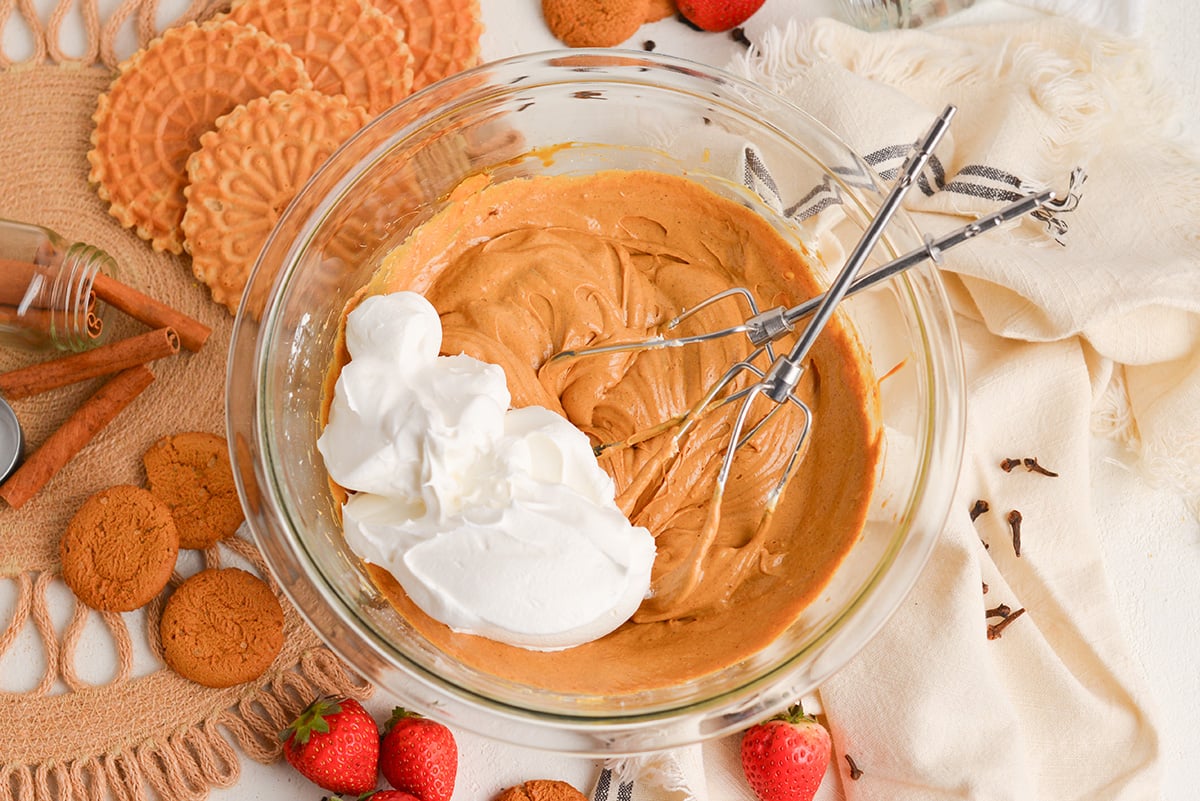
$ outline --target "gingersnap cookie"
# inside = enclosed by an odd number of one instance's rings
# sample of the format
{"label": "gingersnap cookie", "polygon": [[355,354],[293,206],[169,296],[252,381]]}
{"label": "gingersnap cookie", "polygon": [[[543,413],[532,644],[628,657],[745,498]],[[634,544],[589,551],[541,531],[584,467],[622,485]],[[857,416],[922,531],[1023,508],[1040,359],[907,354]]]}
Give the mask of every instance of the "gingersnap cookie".
{"label": "gingersnap cookie", "polygon": [[269,586],[255,575],[237,568],[204,569],[185,580],[168,599],[162,611],[160,630],[164,658],[168,666],[178,674],[207,687],[227,687],[257,679],[268,669],[282,648],[284,637],[284,618],[281,605]]}
{"label": "gingersnap cookie", "polygon": [[238,0],[224,18],[257,28],[277,41],[286,43],[304,64],[315,90],[327,94],[343,94],[354,104],[363,106],[373,115],[380,113],[412,93],[414,74],[414,57],[403,31],[395,20],[365,0],[340,0],[332,3],[327,0]]}
{"label": "gingersnap cookie", "polygon": [[168,506],[175,522],[181,548],[203,549],[234,533],[245,518],[237,494],[225,438],[205,432],[188,432],[162,438],[148,449],[143,456],[149,490]]}
{"label": "gingersnap cookie", "polygon": [[542,0],[543,17],[554,36],[569,47],[604,47],[617,45],[632,37],[643,23],[647,15],[647,0]]}
{"label": "gingersnap cookie", "polygon": [[89,178],[115,218],[151,243],[156,250],[182,253],[183,239],[180,224],[185,207],[186,160],[198,147],[201,134],[213,128],[217,119],[247,101],[274,91],[312,87],[301,61],[285,45],[252,28],[229,21],[214,21],[199,25],[191,23],[171,29],[120,65],[116,79],[100,98],[94,116]]}
{"label": "gingersnap cookie", "polygon": [[571,785],[563,781],[542,779],[528,781],[504,790],[494,801],[587,801],[587,797]]}
{"label": "gingersnap cookie", "polygon": [[[219,120],[215,129],[201,137],[199,149],[187,160],[187,207],[182,222],[185,246],[191,254],[193,274],[210,288],[213,299],[236,312],[254,262],[283,211],[303,185],[344,141],[369,121],[368,112],[340,95],[328,96],[312,89],[277,93],[250,101]],[[251,298],[251,313],[261,310],[263,298]]]}
{"label": "gingersnap cookie", "polygon": [[63,580],[83,603],[96,610],[118,612],[132,611],[148,603],[165,588],[175,567],[179,544],[175,522],[168,507],[146,489],[130,485],[118,485],[93,494],[84,502],[68,524],[60,541],[59,550]]}
{"label": "gingersnap cookie", "polygon": [[647,23],[661,20],[674,15],[678,12],[675,0],[647,0],[647,8],[643,21]]}
{"label": "gingersnap cookie", "polygon": [[483,29],[478,0],[373,0],[373,4],[396,21],[414,56],[413,91],[419,90],[439,80],[476,65],[479,61],[480,39]]}

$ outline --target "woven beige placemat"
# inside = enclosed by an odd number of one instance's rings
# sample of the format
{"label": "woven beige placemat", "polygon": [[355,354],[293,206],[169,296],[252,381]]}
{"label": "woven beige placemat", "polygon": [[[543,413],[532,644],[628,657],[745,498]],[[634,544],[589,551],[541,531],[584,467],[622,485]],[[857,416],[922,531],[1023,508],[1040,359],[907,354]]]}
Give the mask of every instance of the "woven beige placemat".
{"label": "woven beige placemat", "polygon": [[[239,776],[239,751],[265,763],[279,757],[276,734],[311,697],[323,693],[367,695],[371,687],[347,672],[285,601],[285,648],[262,681],[216,691],[183,679],[163,666],[156,625],[162,598],[135,614],[95,613],[76,602],[59,577],[57,545],[64,525],[90,493],[118,483],[144,484],[141,453],[163,435],[193,430],[223,433],[224,370],[232,319],[197,283],[184,259],[158,253],[114,221],[87,181],[91,113],[113,76],[107,69],[77,65],[21,64],[0,71],[0,216],[45,225],[69,239],[93,244],[115,256],[122,281],[212,326],[214,334],[199,353],[182,353],[152,365],[157,379],[29,502],[17,510],[0,503],[0,709],[0,799],[45,800],[156,797],[165,800],[204,798],[211,787],[233,785]],[[99,384],[100,380],[13,403],[31,447],[36,447]],[[195,567],[240,564],[266,572],[251,542],[237,537],[203,553],[187,552]],[[0,350],[0,371],[22,366],[48,355]],[[115,313],[109,336],[116,338],[145,329]],[[111,661],[112,670],[96,678],[97,653]]]}

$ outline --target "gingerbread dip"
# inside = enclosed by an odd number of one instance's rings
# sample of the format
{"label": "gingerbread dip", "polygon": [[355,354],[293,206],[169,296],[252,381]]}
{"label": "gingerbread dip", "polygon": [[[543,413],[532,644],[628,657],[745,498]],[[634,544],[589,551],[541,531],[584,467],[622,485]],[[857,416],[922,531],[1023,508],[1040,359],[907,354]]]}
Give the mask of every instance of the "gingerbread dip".
{"label": "gingerbread dip", "polygon": [[[596,442],[615,441],[686,410],[749,347],[740,337],[698,347],[596,357],[546,365],[547,358],[561,350],[647,337],[685,308],[731,285],[752,287],[762,305],[791,304],[820,292],[813,255],[788,243],[761,215],[688,179],[652,172],[615,170],[584,176],[544,176],[489,184],[485,176],[467,179],[446,206],[391,253],[363,293],[423,292],[442,317],[444,354],[465,353],[503,367],[514,406],[541,405],[563,414]],[[852,329],[838,316],[817,341],[802,390],[816,417],[806,458],[793,477],[769,526],[758,532],[765,497],[784,466],[800,417],[773,423],[739,453],[725,496],[716,541],[698,541],[729,428],[727,414],[708,414],[684,441],[681,456],[645,488],[634,481],[656,459],[657,441],[602,453],[599,464],[613,477],[621,510],[655,536],[657,551],[650,594],[630,621],[598,640],[561,651],[538,652],[455,632],[420,612],[388,572],[368,565],[373,579],[397,609],[440,649],[474,668],[525,684],[568,693],[615,694],[678,685],[728,667],[768,646],[818,596],[860,535],[877,474],[881,440],[874,375]],[[741,320],[738,304],[721,303],[687,323],[703,329],[723,328]]]}

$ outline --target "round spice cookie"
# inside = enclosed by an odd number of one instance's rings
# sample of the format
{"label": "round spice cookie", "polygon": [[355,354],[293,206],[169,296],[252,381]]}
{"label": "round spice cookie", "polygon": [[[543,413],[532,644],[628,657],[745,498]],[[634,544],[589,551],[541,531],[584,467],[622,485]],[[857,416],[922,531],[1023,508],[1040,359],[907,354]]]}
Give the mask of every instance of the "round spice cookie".
{"label": "round spice cookie", "polygon": [[203,432],[188,432],[162,438],[148,449],[143,457],[149,491],[166,504],[175,521],[181,549],[204,549],[235,532],[245,517],[237,495],[226,442],[221,436]]}
{"label": "round spice cookie", "polygon": [[285,45],[252,28],[231,22],[212,21],[201,25],[191,23],[173,28],[121,64],[109,91],[100,97],[94,116],[89,178],[103,200],[110,202],[110,213],[159,250],[180,254],[183,246],[180,225],[185,206],[186,161],[199,144],[200,135],[213,128],[217,119],[247,101],[277,91],[312,87],[302,63]]}
{"label": "round spice cookie", "polygon": [[344,94],[353,103],[364,107],[373,115],[381,113],[412,93],[414,55],[396,21],[365,0],[287,0],[238,0],[224,18],[255,27],[277,41],[286,43],[303,62],[315,89],[326,94]]}
{"label": "round spice cookie", "polygon": [[130,485],[119,485],[98,492],[87,499],[69,522],[60,541],[59,549],[63,580],[84,604],[99,611],[125,612],[140,608],[159,594],[166,586],[174,569],[179,548],[177,531],[170,509],[146,489]]}
{"label": "round spice cookie", "polygon": [[494,801],[588,801],[584,794],[566,782],[555,780],[542,779],[528,781],[504,790]]}
{"label": "round spice cookie", "polygon": [[266,583],[255,575],[237,568],[204,569],[185,580],[164,604],[160,624],[160,631],[165,661],[170,668],[183,677],[212,688],[228,687],[257,679],[268,669],[282,648],[284,637],[284,615],[279,601]]}
{"label": "round spice cookie", "polygon": [[605,47],[617,45],[632,37],[642,25],[647,15],[647,0],[542,0],[543,16],[552,33],[562,42],[571,47]]}
{"label": "round spice cookie", "polygon": [[373,0],[374,5],[394,19],[402,30],[414,57],[413,91],[419,90],[439,80],[476,65],[479,61],[480,39],[483,29],[478,0]]}
{"label": "round spice cookie", "polygon": [[675,0],[648,0],[646,14],[643,21],[647,23],[658,21],[677,14],[677,8]]}
{"label": "round spice cookie", "polygon": [[[339,146],[369,120],[367,111],[340,95],[330,96],[311,89],[288,93],[280,92],[250,101],[219,120],[215,129],[202,136],[199,149],[187,160],[187,208],[182,221],[186,247],[192,257],[192,269],[197,278],[209,286],[213,299],[236,312],[254,262],[278,219],[299,190]],[[251,311],[261,310],[262,297],[251,300]]]}

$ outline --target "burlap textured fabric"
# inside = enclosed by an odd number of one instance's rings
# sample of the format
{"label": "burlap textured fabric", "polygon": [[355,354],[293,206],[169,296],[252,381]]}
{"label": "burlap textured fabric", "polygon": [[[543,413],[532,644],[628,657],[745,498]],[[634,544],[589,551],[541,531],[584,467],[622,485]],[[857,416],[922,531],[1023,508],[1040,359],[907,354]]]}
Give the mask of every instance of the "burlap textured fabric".
{"label": "burlap textured fabric", "polygon": [[[239,751],[263,762],[279,757],[276,734],[311,697],[323,693],[367,695],[371,688],[349,674],[285,602],[285,648],[262,681],[221,690],[207,689],[177,676],[163,665],[156,634],[158,613],[171,588],[143,611],[124,614],[92,612],[76,602],[59,577],[58,541],[65,524],[89,494],[117,483],[144,484],[141,454],[159,437],[185,431],[223,432],[224,372],[232,319],[193,277],[186,259],[156,252],[114,220],[87,181],[92,112],[113,74],[101,66],[22,64],[0,69],[0,217],[45,225],[72,241],[88,242],[109,252],[119,264],[119,279],[211,326],[214,333],[199,353],[185,352],[152,365],[157,380],[20,510],[0,504],[0,703],[6,722],[0,729],[0,799],[203,798],[211,787],[233,785],[239,776]],[[38,446],[103,380],[99,379],[13,403],[31,448]],[[239,564],[267,573],[251,543],[236,537],[204,553],[185,553],[173,583],[198,567]],[[55,355],[0,350],[0,372]],[[145,330],[141,325],[114,312],[107,336],[115,339]]]}

